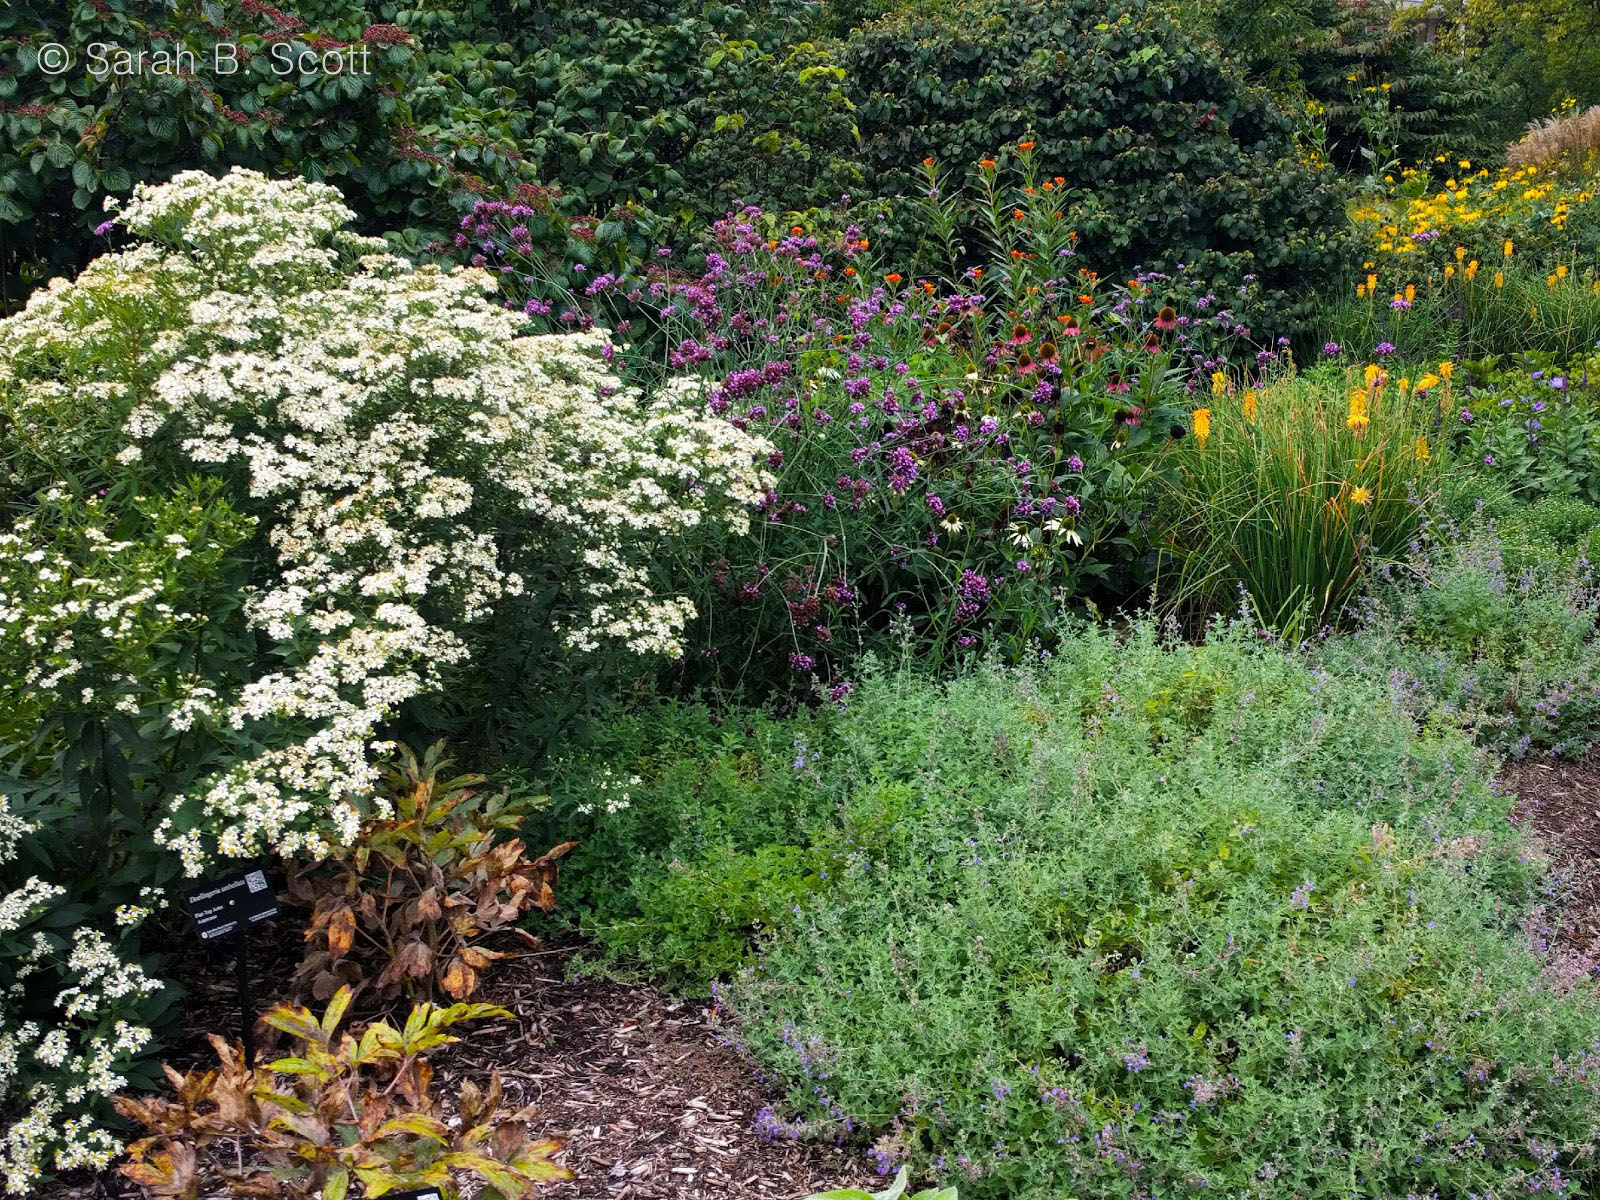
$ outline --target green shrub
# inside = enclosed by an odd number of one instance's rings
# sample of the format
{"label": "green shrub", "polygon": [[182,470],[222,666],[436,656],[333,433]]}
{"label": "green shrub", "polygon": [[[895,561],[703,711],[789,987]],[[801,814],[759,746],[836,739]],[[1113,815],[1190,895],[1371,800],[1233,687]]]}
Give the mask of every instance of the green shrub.
{"label": "green shrub", "polygon": [[1479,475],[1529,502],[1544,497],[1569,498],[1600,504],[1600,391],[1584,368],[1572,373],[1559,367],[1512,364],[1488,373],[1485,385],[1463,395],[1453,434],[1460,454]]}
{"label": "green shrub", "polygon": [[[1317,650],[1318,660],[1336,672],[1364,674],[1388,690],[1394,704],[1420,722],[1442,720],[1463,727],[1478,743],[1519,758],[1535,750],[1578,758],[1600,735],[1600,597],[1591,563],[1580,557],[1594,541],[1596,509],[1574,501],[1552,500],[1528,508],[1496,525],[1477,514],[1465,526],[1444,525],[1430,545],[1411,555],[1404,570],[1378,586],[1356,607],[1357,629],[1327,640]],[[1570,522],[1591,521],[1580,530]]]}
{"label": "green shrub", "polygon": [[530,828],[535,840],[558,830],[580,841],[563,878],[562,910],[596,941],[610,965],[629,963],[694,989],[749,962],[753,935],[789,920],[794,907],[823,883],[827,858],[809,839],[824,826],[832,805],[817,789],[818,763],[836,752],[828,712],[782,720],[760,713],[735,713],[725,720],[704,707],[670,704],[631,714],[615,712],[554,761],[540,786],[551,791],[551,807]]}
{"label": "green shrub", "polygon": [[[421,43],[393,23],[392,6],[295,4],[291,14],[265,4],[233,5],[224,21],[221,5],[132,0],[61,3],[20,0],[0,15],[0,137],[0,311],[21,303],[27,288],[46,275],[70,273],[89,259],[106,195],[126,196],[132,185],[195,167],[217,172],[231,165],[337,183],[369,232],[411,225],[440,229],[454,225],[454,195],[526,178],[514,142],[520,131],[487,95],[465,96],[472,75],[429,77]],[[51,42],[68,48],[72,65],[55,75],[38,67],[38,48]],[[150,54],[144,70],[134,73],[114,69],[117,52]],[[92,72],[91,47],[98,44],[110,69]],[[156,69],[182,53],[188,74]],[[325,50],[338,62],[304,59]]]}
{"label": "green shrub", "polygon": [[419,5],[403,0],[368,4],[374,19],[397,22],[422,42],[443,113],[509,130],[530,171],[544,184],[561,186],[578,210],[603,215],[630,201],[693,233],[728,209],[742,203],[801,208],[835,198],[860,176],[853,161],[854,125],[839,71],[824,47],[812,41],[817,7],[793,0],[684,6],[651,0],[549,4],[536,0],[460,0],[448,5]]}
{"label": "green shrub", "polygon": [[1519,575],[1526,567],[1569,563],[1580,558],[1591,564],[1600,563],[1600,506],[1572,497],[1547,496],[1530,504],[1515,502],[1494,523],[1507,573]]}
{"label": "green shrub", "polygon": [[1228,58],[1252,81],[1269,87],[1287,112],[1299,115],[1301,137],[1341,170],[1369,175],[1393,160],[1432,159],[1436,154],[1484,156],[1517,125],[1504,120],[1500,107],[1505,92],[1478,66],[1419,36],[1416,30],[1391,26],[1398,13],[1389,0],[1370,0],[1357,6],[1330,0],[1285,0],[1267,5],[1254,0],[1184,0],[1180,21],[1213,37]]}
{"label": "green shrub", "polygon": [[1144,622],[1125,639],[1087,632],[1037,670],[989,670],[940,688],[905,679],[864,684],[840,727],[850,753],[820,763],[822,788],[840,797],[892,783],[917,797],[891,840],[843,857],[822,889],[721,995],[742,1043],[783,1080],[799,1122],[762,1114],[771,1133],[871,1136],[884,1171],[906,1162],[973,1197],[1093,1195],[1456,1195],[1593,1188],[1599,1102],[1590,1065],[1600,1030],[1592,962],[1549,944],[1539,871],[1506,819],[1512,800],[1489,787],[1489,764],[1456,732],[1417,733],[1372,685],[1306,667],[1260,642],[1253,627],[1214,632],[1205,645],[1164,645]]}
{"label": "green shrub", "polygon": [[1301,30],[1292,50],[1293,67],[1305,99],[1316,106],[1315,117],[1329,159],[1341,170],[1372,173],[1393,162],[1432,162],[1436,156],[1447,156],[1451,163],[1464,156],[1475,161],[1496,155],[1518,124],[1504,117],[1505,87],[1479,64],[1468,62],[1445,45],[1425,42],[1414,29],[1392,27],[1399,6],[1391,0],[1372,0],[1359,6],[1321,0],[1313,8],[1310,26]]}
{"label": "green shrub", "polygon": [[1297,159],[1289,126],[1263,91],[1243,85],[1202,41],[1177,27],[1163,9],[1144,0],[1049,2],[1045,0],[943,0],[901,7],[851,38],[844,61],[862,135],[861,158],[879,194],[922,195],[916,166],[925,156],[961,168],[1023,139],[1036,141],[1041,176],[1063,178],[1055,199],[1080,239],[1081,261],[1112,278],[1139,268],[1186,274],[1221,294],[1252,278],[1260,283],[1262,308],[1242,318],[1265,332],[1282,333],[1310,314],[1309,289],[1337,267],[1346,224],[1331,174],[1319,174]]}

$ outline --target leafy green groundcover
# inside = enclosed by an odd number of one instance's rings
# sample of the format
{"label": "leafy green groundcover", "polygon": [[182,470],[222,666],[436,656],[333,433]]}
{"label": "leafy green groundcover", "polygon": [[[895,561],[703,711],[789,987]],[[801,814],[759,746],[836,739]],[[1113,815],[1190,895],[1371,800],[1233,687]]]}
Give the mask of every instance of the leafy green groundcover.
{"label": "leafy green groundcover", "polygon": [[[902,1163],[971,1197],[1250,1195],[1298,1197],[1565,1194],[1594,1187],[1600,1026],[1592,963],[1551,945],[1548,880],[1507,822],[1510,800],[1488,784],[1490,764],[1454,731],[1418,733],[1374,685],[1313,670],[1243,628],[1216,630],[1205,646],[1168,645],[1145,623],[1123,638],[1087,631],[1037,670],[985,670],[944,687],[887,676],[867,682],[800,752],[778,722],[734,717],[693,737],[680,711],[655,719],[672,733],[658,742],[633,729],[641,765],[623,815],[634,829],[635,858],[612,864],[637,890],[774,853],[758,845],[792,812],[788,842],[812,862],[787,910],[767,912],[760,956],[718,993],[738,1037],[787,1091],[787,1109],[760,1118],[771,1135],[869,1137],[886,1173]],[[713,790],[723,827],[694,852],[693,827]],[[659,893],[632,917],[631,945],[644,944],[640,925],[673,919]]]}

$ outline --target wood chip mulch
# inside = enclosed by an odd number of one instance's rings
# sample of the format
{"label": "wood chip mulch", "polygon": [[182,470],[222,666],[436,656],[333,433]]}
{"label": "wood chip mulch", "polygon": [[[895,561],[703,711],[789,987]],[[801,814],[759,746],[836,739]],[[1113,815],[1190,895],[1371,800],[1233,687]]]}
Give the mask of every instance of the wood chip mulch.
{"label": "wood chip mulch", "polygon": [[1507,764],[1500,778],[1500,787],[1518,797],[1512,820],[1542,843],[1564,880],[1558,939],[1590,958],[1600,956],[1600,754],[1592,754],[1586,761],[1534,760]]}
{"label": "wood chip mulch", "polygon": [[[763,1140],[753,1127],[758,1110],[774,1100],[757,1080],[751,1064],[724,1042],[711,1019],[708,1001],[674,997],[649,986],[565,977],[571,949],[538,951],[497,965],[473,1000],[498,1004],[514,1013],[514,1020],[486,1024],[433,1058],[439,1094],[449,1102],[465,1078],[483,1085],[494,1068],[502,1074],[505,1113],[535,1104],[537,1133],[567,1142],[559,1159],[577,1178],[540,1188],[539,1200],[711,1200],[796,1200],[820,1189],[864,1185],[879,1187],[859,1147]],[[183,965],[195,972],[183,1007],[189,1034],[167,1058],[185,1068],[212,1060],[201,1034],[210,1028],[236,1039],[237,1002],[230,960],[188,955]],[[253,974],[261,1009],[286,988],[299,938],[293,920],[252,937]],[[79,1174],[45,1189],[39,1200],[137,1200],[141,1191],[112,1171],[95,1175]]]}
{"label": "wood chip mulch", "polygon": [[867,1184],[873,1178],[859,1149],[760,1139],[753,1126],[758,1109],[772,1101],[742,1057],[723,1042],[710,1020],[708,1002],[673,997],[649,987],[590,980],[565,980],[560,959],[534,956],[502,966],[482,997],[517,1013],[517,1029],[501,1039],[468,1039],[434,1061],[441,1076],[485,1077],[492,1066],[500,1068],[508,1106],[537,1104],[545,1131],[568,1140],[563,1162],[578,1178],[540,1192],[546,1200],[604,1197],[613,1200],[728,1198],[732,1200],[796,1200],[820,1189]]}

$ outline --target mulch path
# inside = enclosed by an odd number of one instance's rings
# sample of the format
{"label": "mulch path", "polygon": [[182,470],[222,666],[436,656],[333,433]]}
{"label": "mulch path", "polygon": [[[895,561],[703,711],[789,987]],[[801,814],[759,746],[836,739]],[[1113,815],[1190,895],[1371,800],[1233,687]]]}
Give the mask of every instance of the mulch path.
{"label": "mulch path", "polygon": [[1600,754],[1592,753],[1586,761],[1535,760],[1507,764],[1500,778],[1501,788],[1518,796],[1512,819],[1541,842],[1565,879],[1558,938],[1580,952],[1595,958],[1600,950]]}
{"label": "mulch path", "polygon": [[[534,1103],[539,1134],[566,1140],[560,1160],[577,1178],[540,1189],[541,1200],[656,1200],[797,1200],[817,1190],[876,1183],[860,1148],[761,1139],[753,1128],[756,1112],[774,1100],[754,1076],[753,1066],[720,1038],[706,1001],[674,997],[650,986],[565,977],[570,948],[539,951],[499,964],[473,999],[502,1005],[516,1018],[485,1026],[432,1058],[441,1095],[450,1098],[463,1078],[483,1084],[494,1068],[502,1074],[505,1113]],[[237,1002],[231,957],[204,958],[189,950],[173,966],[175,975],[193,980],[182,1004],[189,1034],[167,1057],[182,1069],[214,1060],[202,1034],[212,1029],[236,1040]],[[288,917],[251,938],[252,973],[260,1010],[284,993],[297,956],[299,923]],[[114,1173],[76,1177],[41,1192],[41,1200],[138,1200],[139,1190]]]}

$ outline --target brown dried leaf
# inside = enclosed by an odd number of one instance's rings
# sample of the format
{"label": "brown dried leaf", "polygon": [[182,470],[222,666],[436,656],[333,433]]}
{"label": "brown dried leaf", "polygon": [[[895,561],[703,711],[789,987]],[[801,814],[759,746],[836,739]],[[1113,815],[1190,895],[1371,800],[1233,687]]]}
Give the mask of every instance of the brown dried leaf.
{"label": "brown dried leaf", "polygon": [[476,990],[479,975],[458,956],[451,959],[447,969],[440,981],[442,988],[456,1000],[464,1000]]}
{"label": "brown dried leaf", "polygon": [[327,933],[328,951],[333,958],[338,959],[344,957],[350,950],[353,944],[356,927],[356,916],[351,907],[346,904],[338,908],[329,918]]}

